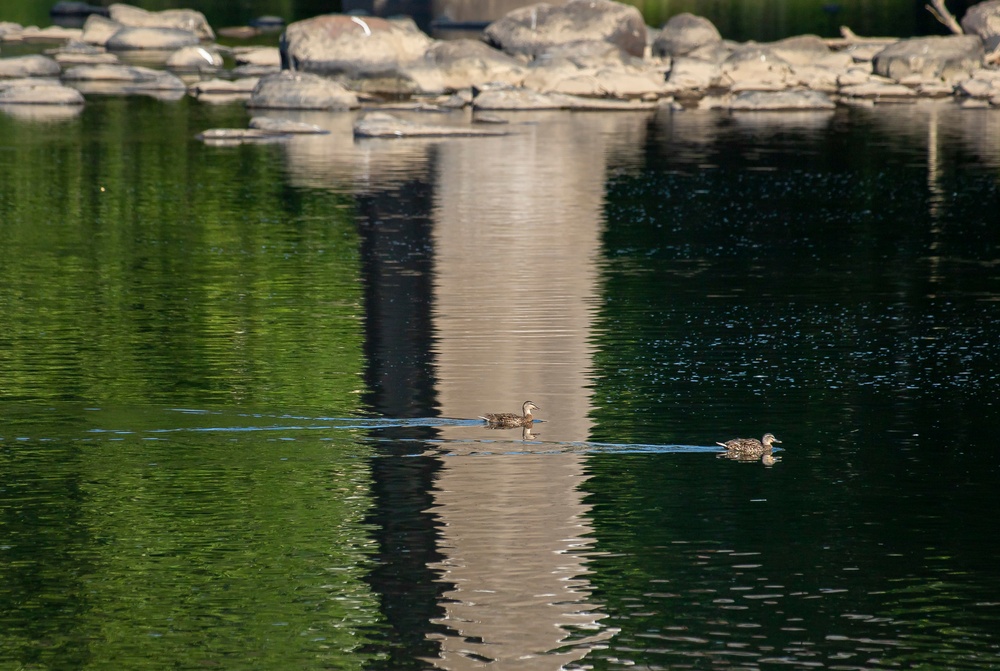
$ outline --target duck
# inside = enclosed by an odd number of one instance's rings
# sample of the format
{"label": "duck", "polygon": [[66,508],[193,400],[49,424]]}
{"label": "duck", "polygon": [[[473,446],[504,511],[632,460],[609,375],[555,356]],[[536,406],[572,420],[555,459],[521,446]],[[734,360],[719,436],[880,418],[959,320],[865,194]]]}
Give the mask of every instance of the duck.
{"label": "duck", "polygon": [[535,409],[540,409],[535,403],[529,400],[524,402],[522,406],[522,415],[518,415],[514,413],[487,413],[478,418],[485,421],[490,428],[503,428],[530,427],[533,423],[533,417],[531,411]]}
{"label": "duck", "polygon": [[727,441],[725,443],[717,442],[716,444],[725,448],[731,454],[759,457],[771,452],[773,443],[782,443],[771,433],[765,433],[762,440],[743,438],[738,438]]}

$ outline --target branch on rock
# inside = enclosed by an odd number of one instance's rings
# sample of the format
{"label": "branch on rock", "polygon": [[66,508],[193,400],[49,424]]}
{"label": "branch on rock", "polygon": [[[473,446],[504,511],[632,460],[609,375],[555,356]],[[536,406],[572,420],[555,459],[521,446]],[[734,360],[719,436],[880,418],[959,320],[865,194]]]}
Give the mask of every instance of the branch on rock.
{"label": "branch on rock", "polygon": [[842,49],[847,47],[856,45],[889,44],[897,42],[899,38],[893,37],[866,37],[857,35],[853,30],[846,26],[840,26],[841,38],[829,38],[824,40],[828,47],[835,49]]}
{"label": "branch on rock", "polygon": [[965,33],[954,16],[949,11],[945,5],[944,0],[931,0],[931,4],[925,6],[928,11],[941,23],[947,27],[953,34],[963,35]]}

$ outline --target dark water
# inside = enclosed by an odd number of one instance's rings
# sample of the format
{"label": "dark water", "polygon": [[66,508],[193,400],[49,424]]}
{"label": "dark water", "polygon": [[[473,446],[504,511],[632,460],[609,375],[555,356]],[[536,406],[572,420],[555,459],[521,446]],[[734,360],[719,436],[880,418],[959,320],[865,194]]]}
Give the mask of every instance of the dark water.
{"label": "dark water", "polygon": [[[280,146],[209,147],[192,138],[205,127],[246,124],[242,108],[137,99],[92,99],[80,116],[0,116],[0,668],[660,669],[665,668],[991,669],[1000,666],[1000,585],[996,447],[1000,353],[1000,154],[995,113],[940,105],[843,109],[823,114],[512,114],[508,137],[446,141],[353,141],[350,115],[295,115],[333,131]],[[714,441],[770,431],[783,441],[774,466],[718,459]],[[530,432],[487,430],[474,419],[482,411],[515,410],[528,397],[543,408]]]}

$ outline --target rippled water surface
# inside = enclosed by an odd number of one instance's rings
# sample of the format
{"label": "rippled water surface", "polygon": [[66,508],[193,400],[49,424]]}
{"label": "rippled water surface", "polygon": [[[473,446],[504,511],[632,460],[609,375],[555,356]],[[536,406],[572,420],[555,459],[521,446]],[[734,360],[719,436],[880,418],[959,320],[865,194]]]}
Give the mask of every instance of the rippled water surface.
{"label": "rippled water surface", "polygon": [[[279,145],[213,148],[192,139],[206,127],[247,124],[242,107],[136,99],[95,99],[68,119],[25,109],[0,118],[0,669],[159,668],[352,669],[997,668],[1000,664],[1000,530],[996,521],[1000,371],[1000,116],[989,110],[958,110],[949,104],[845,109],[819,114],[511,114],[506,137],[429,141],[352,139],[353,114],[288,114],[333,131]],[[783,440],[772,461],[723,459],[715,441],[771,432]],[[515,411],[528,398],[542,407],[530,429],[490,430],[476,418],[484,412]],[[465,123],[458,113],[435,122]]]}

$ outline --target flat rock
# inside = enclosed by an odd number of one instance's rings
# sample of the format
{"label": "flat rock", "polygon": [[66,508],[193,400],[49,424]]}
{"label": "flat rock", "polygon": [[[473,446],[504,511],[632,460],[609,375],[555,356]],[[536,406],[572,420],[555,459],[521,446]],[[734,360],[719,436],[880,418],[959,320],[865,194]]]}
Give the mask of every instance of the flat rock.
{"label": "flat rock", "polygon": [[701,92],[720,86],[722,81],[722,70],[719,64],[698,59],[685,57],[673,59],[667,81],[676,91]]}
{"label": "flat rock", "polygon": [[912,75],[947,80],[964,79],[973,71],[982,66],[984,54],[983,44],[979,37],[974,35],[953,35],[924,37],[902,40],[887,47],[878,53],[873,60],[873,69],[875,73],[898,81]]}
{"label": "flat rock", "polygon": [[412,80],[421,93],[448,93],[495,81],[518,86],[528,72],[524,63],[478,40],[457,39],[435,42],[429,47],[421,59],[402,69],[403,74]]}
{"label": "flat rock", "polygon": [[109,6],[108,12],[111,19],[125,26],[151,28],[163,28],[183,30],[195,34],[198,39],[211,40],[216,36],[202,12],[190,9],[172,9],[156,12],[152,12],[133,6],[121,3],[116,3]]}
{"label": "flat rock", "polygon": [[320,16],[290,24],[282,35],[279,47],[283,66],[290,70],[328,75],[345,75],[349,77],[380,76],[396,72],[401,66],[411,64],[420,59],[431,45],[431,38],[419,30],[411,20],[388,20],[376,17],[362,17],[333,14]]}
{"label": "flat rock", "polygon": [[396,138],[411,137],[453,137],[490,136],[505,135],[505,131],[487,128],[476,128],[469,126],[417,123],[401,119],[385,112],[371,112],[358,119],[354,125],[354,136],[360,137]]}
{"label": "flat rock", "polygon": [[195,82],[188,87],[188,92],[195,97],[199,97],[207,95],[228,95],[249,97],[259,82],[259,78],[251,77],[232,80],[226,80],[217,78]]}
{"label": "flat rock", "polygon": [[250,48],[241,48],[233,50],[233,57],[235,62],[238,66],[243,65],[249,65],[275,67],[281,68],[281,55],[280,50],[276,47],[252,47]]}
{"label": "flat rock", "polygon": [[829,96],[821,92],[812,90],[799,89],[774,92],[748,91],[737,94],[733,97],[729,107],[733,110],[749,111],[822,110],[834,109],[836,105]]}
{"label": "flat rock", "polygon": [[718,48],[722,45],[722,37],[715,25],[708,19],[688,13],[681,13],[670,18],[664,25],[650,47],[652,55],[658,57],[687,57],[713,60]]}
{"label": "flat rock", "polygon": [[754,45],[749,45],[741,48],[730,55],[721,65],[721,74],[731,80],[734,90],[780,90],[788,87],[796,81],[789,63],[768,48]]}
{"label": "flat rock", "polygon": [[480,91],[473,97],[472,105],[475,110],[520,110],[524,111],[537,110],[557,110],[632,111],[655,109],[656,104],[652,102],[595,98],[557,93],[543,93],[522,87],[507,87],[497,86]]}
{"label": "flat rock", "polygon": [[50,26],[40,29],[33,26],[24,28],[19,38],[25,42],[64,42],[70,40],[78,40],[82,35],[82,30],[78,28],[68,28],[60,26]]}
{"label": "flat rock", "polygon": [[34,85],[4,86],[0,82],[0,104],[49,105],[84,105],[84,97],[80,92],[72,88],[56,83],[45,83]]}
{"label": "flat rock", "polygon": [[802,35],[788,38],[767,44],[767,48],[794,68],[803,67],[823,67],[831,69],[845,69],[852,66],[854,60],[851,55],[843,52],[831,50],[821,38],[815,35]]}
{"label": "flat rock", "polygon": [[38,54],[8,58],[0,58],[0,78],[45,77],[58,76],[61,68],[57,61],[50,57]]}
{"label": "flat rock", "polygon": [[187,46],[197,45],[200,41],[196,34],[186,30],[171,28],[149,27],[122,27],[111,36],[104,44],[107,49],[115,51],[140,50],[175,50]]}
{"label": "flat rock", "polygon": [[253,92],[246,106],[254,108],[336,110],[358,109],[359,103],[357,95],[336,82],[314,74],[283,71],[279,73],[262,77]]}
{"label": "flat rock", "polygon": [[488,43],[510,54],[521,54],[534,57],[553,45],[583,40],[595,40],[611,42],[633,56],[642,57],[646,50],[647,30],[641,14],[634,6],[608,0],[569,0],[564,6],[542,3],[516,9],[486,27],[482,38]]}
{"label": "flat rock", "polygon": [[199,140],[207,144],[218,145],[237,145],[247,143],[267,143],[280,142],[291,139],[292,135],[281,134],[252,129],[219,128],[207,130],[195,136]]}
{"label": "flat rock", "polygon": [[171,73],[141,66],[115,65],[85,65],[69,68],[62,76],[63,81],[78,83],[97,82],[124,84],[146,90],[175,91],[185,91],[187,87],[181,80]]}
{"label": "flat rock", "polygon": [[985,0],[969,7],[961,21],[961,26],[965,33],[975,35],[981,38],[986,50],[991,51],[1000,47],[1000,0]]}
{"label": "flat rock", "polygon": [[317,125],[285,119],[262,116],[253,116],[249,123],[249,128],[269,133],[292,134],[302,135],[305,134],[329,134],[330,131],[324,129]]}
{"label": "flat rock", "polygon": [[900,84],[870,81],[866,83],[841,87],[840,95],[851,98],[856,98],[876,100],[903,100],[915,98],[917,93],[911,88]]}

